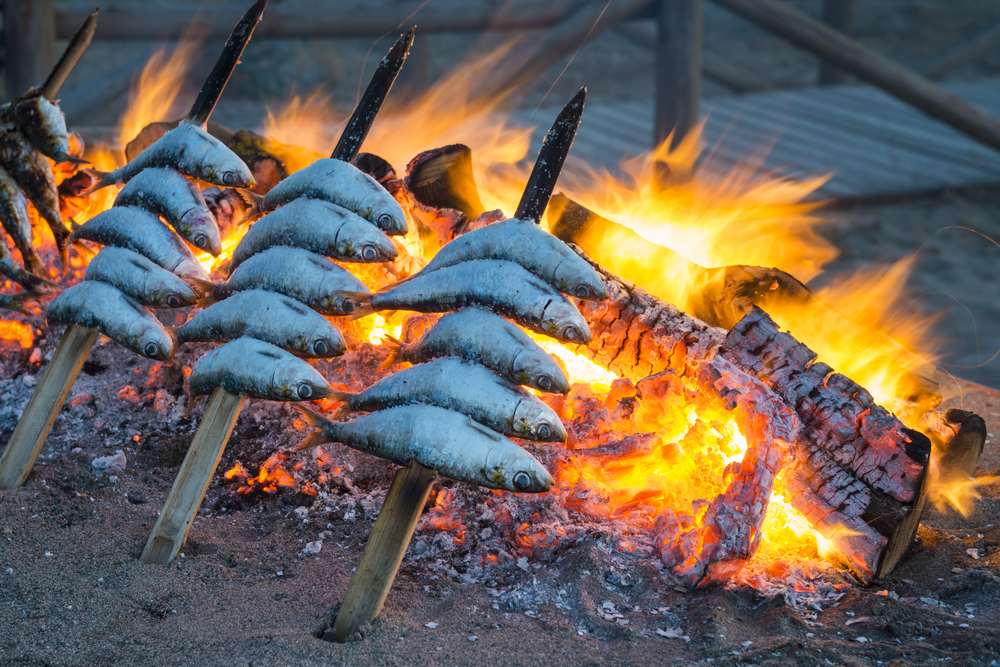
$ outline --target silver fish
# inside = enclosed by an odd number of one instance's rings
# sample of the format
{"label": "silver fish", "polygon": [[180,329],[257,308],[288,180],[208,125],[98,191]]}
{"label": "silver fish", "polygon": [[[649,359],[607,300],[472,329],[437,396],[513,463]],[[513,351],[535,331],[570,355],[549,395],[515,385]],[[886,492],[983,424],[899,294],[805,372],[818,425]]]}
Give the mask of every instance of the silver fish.
{"label": "silver fish", "polygon": [[492,312],[478,308],[464,308],[458,311],[444,315],[416,342],[406,345],[397,341],[390,341],[397,346],[386,365],[399,361],[405,361],[416,364],[440,357],[456,356],[492,369],[512,382],[546,392],[568,393],[570,384],[565,374],[555,361],[518,327]]}
{"label": "silver fish", "polygon": [[292,174],[280,182],[264,196],[256,201],[247,219],[252,219],[301,197],[308,197],[332,202],[356,213],[389,235],[405,235],[408,230],[406,216],[399,204],[376,180],[350,163],[337,159],[318,159],[307,167]]}
{"label": "silver fish", "polygon": [[550,474],[534,457],[508,439],[462,414],[435,406],[416,404],[396,407],[358,417],[350,422],[335,422],[301,406],[293,406],[310,424],[320,430],[309,435],[295,450],[301,450],[329,442],[334,442],[405,465],[414,460],[454,479],[494,489],[535,493],[547,491],[555,483]]}
{"label": "silver fish", "polygon": [[321,375],[307,363],[287,352],[269,343],[245,336],[229,342],[207,353],[194,364],[189,380],[189,385],[192,397],[208,394],[220,387],[233,394],[278,401],[294,401],[313,400],[325,397],[331,388]]}
{"label": "silver fish", "polygon": [[434,405],[467,415],[476,421],[504,435],[540,441],[565,441],[567,434],[563,425],[554,411],[544,403],[524,390],[481,365],[467,362],[456,357],[446,357],[408,368],[386,377],[359,393],[333,390],[328,398],[347,403],[346,408],[334,418],[352,412],[370,412],[405,404],[420,403]]}
{"label": "silver fish", "polygon": [[193,279],[208,282],[209,276],[182,239],[161,221],[156,214],[137,207],[116,206],[104,211],[77,228],[71,236],[71,241],[82,239],[103,245],[130,249],[146,257],[165,269],[185,279]]}
{"label": "silver fish", "polygon": [[99,328],[101,332],[140,355],[158,360],[172,359],[176,350],[172,336],[148,309],[110,285],[97,281],[84,281],[65,290],[52,301],[47,312],[48,323],[76,324],[85,327]]}
{"label": "silver fish", "polygon": [[576,308],[548,284],[519,265],[512,262],[492,260],[473,260],[438,270],[374,294],[344,295],[359,301],[356,317],[383,310],[409,310],[421,312],[440,312],[470,306],[479,306],[494,310],[533,330],[569,343],[588,343],[591,339],[591,333],[585,320]]}
{"label": "silver fish", "polygon": [[288,246],[306,249],[331,258],[351,262],[386,262],[396,258],[397,252],[391,241],[384,233],[356,214],[330,202],[302,197],[295,200],[266,215],[256,222],[243,237],[233,254],[231,265],[231,271],[248,258],[268,248],[275,246]]}
{"label": "silver fish", "polygon": [[328,358],[341,355],[346,351],[346,344],[338,329],[317,312],[286,296],[263,290],[249,290],[240,292],[195,314],[177,333],[178,343],[193,342],[222,341],[248,336],[271,343],[301,357]]}
{"label": "silver fish", "polygon": [[68,247],[70,233],[60,216],[58,193],[53,173],[47,159],[32,148],[16,130],[9,126],[0,131],[0,162],[7,170],[12,178],[23,191],[52,231],[64,267],[68,266]]}
{"label": "silver fish", "polygon": [[70,141],[64,115],[57,104],[47,99],[39,93],[35,94],[29,93],[13,101],[4,112],[4,116],[10,119],[28,142],[41,153],[58,163],[63,162],[86,163],[87,161],[70,154]]}
{"label": "silver fish", "polygon": [[504,260],[515,262],[547,282],[561,292],[586,300],[605,300],[609,298],[608,292],[599,274],[584,260],[560,239],[545,231],[534,222],[514,218],[482,227],[462,235],[447,244],[413,277],[419,276],[466,261],[484,259]]}
{"label": "silver fish", "polygon": [[0,222],[20,252],[26,269],[37,275],[47,275],[45,266],[32,244],[32,238],[33,232],[30,218],[27,209],[27,200],[24,194],[4,168],[0,166]]}
{"label": "silver fish", "polygon": [[352,313],[355,307],[354,299],[339,294],[343,291],[364,292],[368,290],[367,286],[346,270],[324,257],[303,249],[278,246],[254,255],[242,263],[225,284],[215,290],[219,295],[251,289],[261,289],[281,293],[309,306],[320,313],[328,315],[346,315]]}
{"label": "silver fish", "polygon": [[97,178],[97,182],[83,194],[88,194],[109,185],[126,183],[146,169],[157,167],[168,167],[176,170],[187,176],[220,186],[244,188],[252,188],[256,183],[247,165],[234,153],[220,141],[202,128],[193,124],[182,122],[145,149],[133,160],[122,167],[111,172],[89,171]]}
{"label": "silver fish", "polygon": [[196,247],[216,257],[221,253],[220,231],[216,220],[210,211],[199,188],[179,172],[168,168],[150,168],[141,172],[128,182],[118,194],[114,206],[136,206],[161,216],[183,238]]}
{"label": "silver fish", "polygon": [[[181,278],[161,267],[142,255],[125,248],[106,246],[89,263],[84,275],[84,280],[99,281],[113,286],[145,306],[157,308],[175,308],[193,305],[201,298],[200,294]],[[211,289],[211,284],[202,284],[200,289]]]}

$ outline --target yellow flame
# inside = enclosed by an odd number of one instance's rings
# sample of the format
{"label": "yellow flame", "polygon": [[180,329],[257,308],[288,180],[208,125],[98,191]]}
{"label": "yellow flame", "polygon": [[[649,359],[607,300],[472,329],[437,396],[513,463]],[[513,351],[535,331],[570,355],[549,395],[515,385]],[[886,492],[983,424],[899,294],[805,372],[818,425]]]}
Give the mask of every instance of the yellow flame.
{"label": "yellow flame", "polygon": [[195,60],[198,49],[198,43],[190,39],[181,39],[168,56],[166,47],[161,48],[151,56],[137,82],[130,90],[128,106],[119,123],[119,140],[122,147],[136,137],[142,129],[152,122],[173,120],[170,115],[173,106]]}

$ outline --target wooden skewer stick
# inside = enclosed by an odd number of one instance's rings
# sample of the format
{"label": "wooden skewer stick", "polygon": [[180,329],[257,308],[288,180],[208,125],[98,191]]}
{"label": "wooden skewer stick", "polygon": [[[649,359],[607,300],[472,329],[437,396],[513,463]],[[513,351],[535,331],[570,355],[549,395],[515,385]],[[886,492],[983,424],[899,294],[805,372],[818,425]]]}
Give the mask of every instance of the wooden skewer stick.
{"label": "wooden skewer stick", "polygon": [[65,51],[45,82],[40,89],[41,95],[50,100],[54,98],[90,44],[96,28],[99,9],[95,9],[87,18],[81,27],[70,40]]}
{"label": "wooden skewer stick", "polygon": [[571,148],[578,128],[581,121],[587,94],[584,86],[561,111],[546,135],[514,216],[518,219],[540,221],[549,201],[565,160]]}
{"label": "wooden skewer stick", "polygon": [[337,642],[343,642],[363,625],[373,620],[380,611],[414,532],[421,513],[437,474],[436,470],[426,467],[414,460],[407,468],[397,471],[336,619],[333,630]]}
{"label": "wooden skewer stick", "polygon": [[217,388],[211,396],[200,424],[157,522],[154,527],[141,557],[143,563],[165,565],[172,561],[182,548],[191,525],[215,472],[241,409],[246,399],[246,395],[234,395],[222,388]]}
{"label": "wooden skewer stick", "polygon": [[370,129],[407,57],[414,38],[415,26],[399,38],[376,69],[365,92],[348,122],[331,156],[332,158],[353,163]]}
{"label": "wooden skewer stick", "polygon": [[15,429],[0,460],[0,489],[13,489],[24,483],[36,460],[57,416],[69,393],[90,351],[97,339],[99,331],[95,328],[88,328],[77,325],[69,325],[58,345]]}

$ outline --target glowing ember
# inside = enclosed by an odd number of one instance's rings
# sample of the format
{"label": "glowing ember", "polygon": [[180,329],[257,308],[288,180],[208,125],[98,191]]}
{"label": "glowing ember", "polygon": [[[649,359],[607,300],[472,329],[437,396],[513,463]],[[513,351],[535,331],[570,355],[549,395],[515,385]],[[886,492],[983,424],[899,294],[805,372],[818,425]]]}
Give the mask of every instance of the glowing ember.
{"label": "glowing ember", "polygon": [[0,339],[19,343],[22,348],[27,349],[33,347],[34,339],[30,325],[14,320],[0,320]]}

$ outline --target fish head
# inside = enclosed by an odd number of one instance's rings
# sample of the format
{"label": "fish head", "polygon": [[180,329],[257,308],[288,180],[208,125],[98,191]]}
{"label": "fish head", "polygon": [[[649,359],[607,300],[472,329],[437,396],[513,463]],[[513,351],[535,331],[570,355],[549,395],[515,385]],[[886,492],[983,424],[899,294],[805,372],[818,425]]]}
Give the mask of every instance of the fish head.
{"label": "fish head", "polygon": [[557,441],[564,442],[567,437],[567,432],[561,421],[551,408],[540,401],[534,400],[522,399],[515,408],[512,421],[514,430],[518,432],[519,437],[545,442]]}
{"label": "fish head", "polygon": [[10,114],[23,133],[33,141],[44,145],[40,147],[44,153],[65,153],[69,151],[70,147],[68,131],[63,114],[57,105],[39,94],[24,97],[13,102]]}
{"label": "fish head", "polygon": [[598,273],[583,260],[574,256],[563,259],[556,267],[554,273],[554,283],[559,291],[583,300],[607,300],[609,296],[606,286]]}
{"label": "fish head", "polygon": [[216,257],[221,253],[221,239],[218,225],[214,217],[208,209],[195,208],[187,212],[181,217],[179,230],[182,236],[197,248]]}
{"label": "fish head", "polygon": [[133,339],[133,350],[142,356],[160,361],[167,361],[173,358],[175,353],[175,342],[169,332],[160,326],[145,325]]}
{"label": "fish head", "polygon": [[549,355],[540,349],[525,349],[517,354],[512,361],[512,374],[517,383],[548,393],[568,393],[570,389],[570,384],[564,372]]}
{"label": "fish head", "polygon": [[275,369],[272,379],[272,394],[282,400],[297,401],[317,400],[328,395],[330,391],[330,386],[322,376],[312,367],[298,359],[286,361],[280,361]]}
{"label": "fish head", "polygon": [[549,335],[563,342],[570,343],[589,343],[592,335],[585,319],[573,305],[563,298],[551,300],[544,309],[542,317],[542,329]]}
{"label": "fish head", "polygon": [[386,262],[395,260],[398,255],[398,251],[389,238],[381,231],[367,224],[369,229],[363,234],[355,236],[341,243],[338,249],[344,257],[354,257],[363,262]]}
{"label": "fish head", "polygon": [[151,274],[146,280],[143,287],[146,303],[151,306],[159,308],[176,308],[194,305],[199,300],[200,296],[193,288],[183,281],[171,275],[170,279]]}
{"label": "fish head", "polygon": [[380,196],[374,194],[366,197],[361,206],[362,210],[368,214],[364,216],[387,235],[401,236],[408,233],[408,224],[406,216],[402,208],[395,199],[386,196],[384,189]]}
{"label": "fish head", "polygon": [[323,280],[320,286],[320,292],[323,296],[321,300],[321,305],[327,312],[339,315],[350,315],[357,309],[358,303],[349,294],[353,292],[366,292],[370,291],[364,283],[352,277],[345,284],[345,275],[331,271],[329,275]]}
{"label": "fish head", "polygon": [[519,447],[510,443],[510,447],[491,449],[486,458],[486,467],[481,471],[491,487],[510,491],[529,493],[539,493],[547,491],[554,483],[554,479],[539,461]]}
{"label": "fish head", "polygon": [[240,188],[253,188],[256,182],[249,167],[230,149],[218,139],[202,128],[190,123],[182,123],[163,136],[174,135],[172,139],[180,146],[188,150],[191,156],[197,155],[197,174],[187,174],[221,187]]}
{"label": "fish head", "polygon": [[170,271],[184,280],[190,280],[207,282],[211,279],[203,266],[196,260],[192,258],[185,258]]}
{"label": "fish head", "polygon": [[321,358],[329,358],[342,355],[347,349],[346,343],[338,329],[328,322],[317,327],[305,340],[306,354],[312,357]]}

